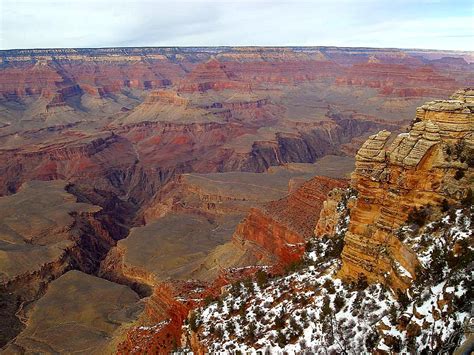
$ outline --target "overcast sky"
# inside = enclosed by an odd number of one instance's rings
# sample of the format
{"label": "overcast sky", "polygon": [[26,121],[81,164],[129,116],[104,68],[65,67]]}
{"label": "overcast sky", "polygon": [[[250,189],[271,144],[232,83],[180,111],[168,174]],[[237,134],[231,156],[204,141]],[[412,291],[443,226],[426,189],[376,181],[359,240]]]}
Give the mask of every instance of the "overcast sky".
{"label": "overcast sky", "polygon": [[326,45],[474,50],[474,0],[291,0],[241,0],[237,1],[215,0],[58,0],[0,0],[0,49],[25,48],[143,46],[289,45]]}

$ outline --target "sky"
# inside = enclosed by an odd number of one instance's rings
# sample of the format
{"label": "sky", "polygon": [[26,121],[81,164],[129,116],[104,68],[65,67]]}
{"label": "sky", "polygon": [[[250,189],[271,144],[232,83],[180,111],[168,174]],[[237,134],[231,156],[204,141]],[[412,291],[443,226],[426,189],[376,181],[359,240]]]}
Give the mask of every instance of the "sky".
{"label": "sky", "polygon": [[349,46],[415,48],[457,50],[474,50],[474,0],[232,0],[52,0],[0,0],[0,49],[35,48],[143,46],[221,46],[225,45],[278,46]]}

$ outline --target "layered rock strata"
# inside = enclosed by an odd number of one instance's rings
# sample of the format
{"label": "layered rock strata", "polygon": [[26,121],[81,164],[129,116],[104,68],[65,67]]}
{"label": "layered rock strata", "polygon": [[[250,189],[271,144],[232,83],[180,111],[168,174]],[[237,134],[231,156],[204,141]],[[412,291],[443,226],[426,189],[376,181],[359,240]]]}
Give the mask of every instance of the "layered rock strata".
{"label": "layered rock strata", "polygon": [[472,162],[474,123],[474,90],[466,89],[455,93],[450,100],[441,100],[430,102],[422,106],[417,112],[416,120],[407,133],[400,134],[391,141],[389,132],[383,131],[370,137],[364,144],[356,156],[356,168],[352,176],[351,186],[358,191],[358,197],[351,211],[351,221],[346,235],[342,257],[343,265],[339,275],[344,278],[357,278],[362,273],[371,281],[383,282],[393,289],[405,289],[416,276],[416,270],[419,263],[413,251],[396,237],[396,231],[402,224],[415,219],[420,212],[417,208],[427,208],[428,214],[436,214],[444,200],[448,202],[458,201],[466,196],[473,185],[473,167]]}
{"label": "layered rock strata", "polygon": [[275,257],[278,262],[285,264],[298,260],[304,252],[306,240],[312,236],[316,223],[314,216],[319,215],[328,194],[332,189],[347,186],[344,181],[318,176],[301,185],[298,189],[285,198],[265,204],[262,208],[252,208],[246,218],[237,226],[233,237],[235,244],[241,244],[250,243],[257,246],[254,252],[261,253],[261,249]]}

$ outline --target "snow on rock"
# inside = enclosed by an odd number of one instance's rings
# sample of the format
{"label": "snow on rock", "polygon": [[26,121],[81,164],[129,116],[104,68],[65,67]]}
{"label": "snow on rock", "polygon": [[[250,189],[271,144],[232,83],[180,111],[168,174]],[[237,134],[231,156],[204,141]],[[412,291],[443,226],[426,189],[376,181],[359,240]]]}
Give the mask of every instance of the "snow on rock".
{"label": "snow on rock", "polygon": [[416,231],[407,226],[402,227],[398,234],[417,255],[423,268],[413,276],[399,263],[395,266],[400,274],[414,280],[413,285],[406,294],[396,293],[380,284],[368,285],[365,278],[351,284],[343,283],[336,275],[341,263],[340,258],[344,234],[349,220],[349,213],[341,215],[337,235],[332,238],[313,238],[299,268],[284,276],[262,281],[249,279],[234,284],[216,301],[196,311],[194,322],[183,327],[186,334],[195,334],[202,347],[213,353],[241,352],[250,354],[265,353],[283,353],[294,354],[307,352],[314,354],[341,353],[360,354],[374,351],[399,352],[452,350],[464,338],[463,326],[469,318],[470,306],[469,291],[472,287],[472,273],[467,271],[467,263],[472,261],[472,209],[458,209]]}

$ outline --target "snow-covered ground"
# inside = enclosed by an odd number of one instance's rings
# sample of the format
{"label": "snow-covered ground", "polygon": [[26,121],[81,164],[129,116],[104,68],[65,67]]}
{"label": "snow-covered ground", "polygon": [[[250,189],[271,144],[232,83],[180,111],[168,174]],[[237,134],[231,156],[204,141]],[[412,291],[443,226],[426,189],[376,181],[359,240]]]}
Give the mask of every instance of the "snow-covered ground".
{"label": "snow-covered ground", "polygon": [[[335,238],[314,239],[299,270],[284,276],[260,282],[249,280],[235,284],[218,300],[194,312],[193,326],[184,326],[187,333],[193,327],[200,342],[213,353],[241,352],[246,353],[308,353],[317,354],[340,353],[359,354],[371,352],[375,349],[405,353],[413,351],[450,349],[463,338],[463,325],[469,317],[471,309],[469,292],[472,287],[472,272],[467,266],[472,260],[472,211],[459,209],[451,212],[437,222],[433,222],[418,230],[406,225],[398,231],[401,237],[417,254],[424,271],[416,276],[416,281],[403,298],[396,298],[392,292],[379,284],[368,285],[363,278],[350,286],[335,277],[340,264],[337,253],[348,223],[348,214],[342,215]],[[400,273],[415,279],[402,265],[397,265]]]}

